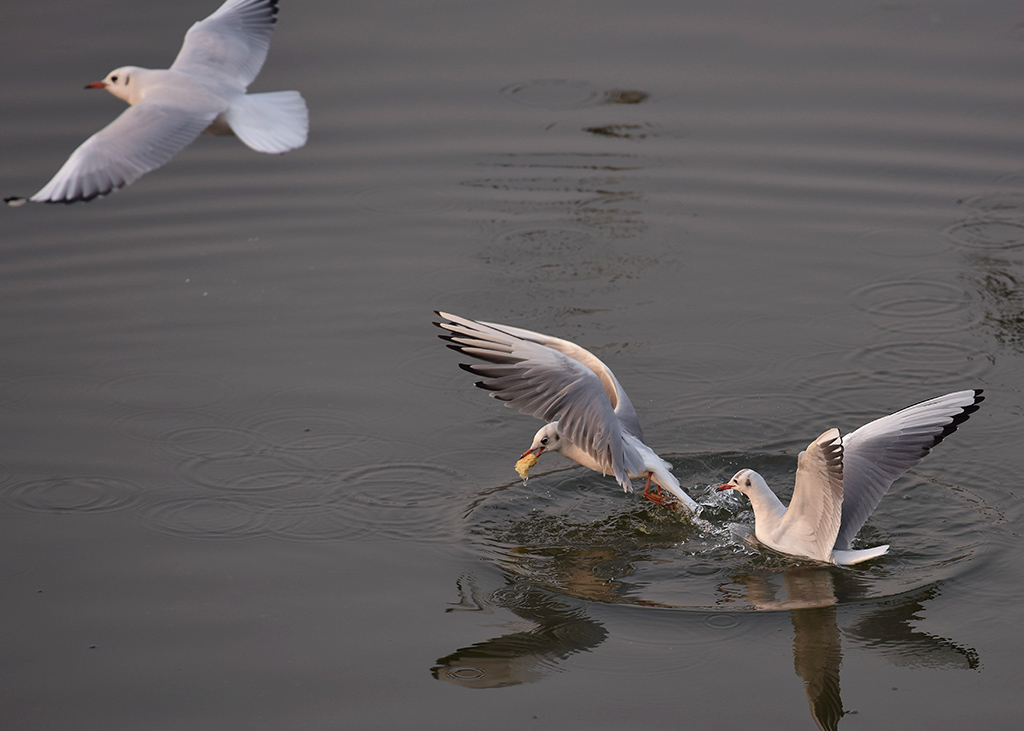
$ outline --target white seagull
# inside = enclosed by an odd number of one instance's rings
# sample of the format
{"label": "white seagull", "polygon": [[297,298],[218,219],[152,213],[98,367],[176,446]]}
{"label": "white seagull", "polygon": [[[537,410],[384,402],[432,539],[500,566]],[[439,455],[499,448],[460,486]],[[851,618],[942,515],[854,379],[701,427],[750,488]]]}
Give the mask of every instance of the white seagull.
{"label": "white seagull", "polygon": [[855,564],[886,554],[889,545],[852,551],[851,542],[895,480],[917,464],[940,442],[975,412],[984,398],[980,389],[955,392],[923,402],[872,422],[843,437],[836,428],[825,431],[799,455],[793,496],[787,509],[771,490],[762,476],[750,469],[741,469],[720,490],[735,489],[749,496],[755,517],[755,536],[760,543],[785,554],[841,565]]}
{"label": "white seagull", "polygon": [[[542,452],[557,452],[586,467],[606,475],[612,474],[627,493],[634,491],[630,478],[647,475],[644,496],[661,505],[679,502],[693,513],[700,512],[697,503],[681,489],[678,481],[671,473],[671,466],[642,441],[642,430],[634,408],[611,370],[593,354],[571,342],[524,329],[467,319],[443,312],[436,313],[450,322],[434,323],[449,333],[438,337],[448,342],[448,347],[481,360],[487,364],[459,364],[463,369],[488,379],[475,384],[511,407],[549,422],[536,433],[532,445],[523,455],[531,465]],[[662,494],[660,488],[670,492],[674,500]]]}
{"label": "white seagull", "polygon": [[49,203],[87,201],[130,184],[148,172],[163,165],[205,131],[211,134],[236,134],[250,149],[266,153],[281,153],[304,146],[308,131],[308,112],[302,95],[296,91],[245,94],[264,63],[278,10],[277,0],[227,0],[218,10],[189,29],[176,59],[169,69],[148,69],[126,65],[110,72],[104,80],[88,84],[85,88],[102,88],[131,105],[121,115],[78,147],[48,184],[30,198],[12,197],[4,199],[9,205],[20,205],[28,201]]}

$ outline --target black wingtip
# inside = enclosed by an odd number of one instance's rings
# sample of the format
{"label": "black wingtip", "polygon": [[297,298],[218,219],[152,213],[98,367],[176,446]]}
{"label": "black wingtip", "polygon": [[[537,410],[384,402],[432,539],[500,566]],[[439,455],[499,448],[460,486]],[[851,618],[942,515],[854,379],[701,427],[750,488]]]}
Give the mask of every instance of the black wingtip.
{"label": "black wingtip", "polygon": [[9,196],[4,198],[4,202],[9,206],[14,207],[19,207],[25,205],[29,199],[25,197],[17,196]]}
{"label": "black wingtip", "polygon": [[974,413],[979,410],[981,402],[985,400],[983,393],[984,389],[974,389],[974,401],[965,407],[956,415],[955,415],[950,423],[944,427],[940,434],[938,434],[933,442],[928,449],[933,448],[952,433]]}
{"label": "black wingtip", "polygon": [[268,9],[270,10],[271,15],[270,19],[271,23],[276,23],[278,19],[279,8],[278,6],[279,0],[267,0]]}
{"label": "black wingtip", "polygon": [[117,192],[127,184],[123,182],[122,183],[85,195],[80,194],[76,196],[56,199],[47,199],[40,202],[50,205],[69,205],[80,202],[87,203],[97,199],[102,198]]}

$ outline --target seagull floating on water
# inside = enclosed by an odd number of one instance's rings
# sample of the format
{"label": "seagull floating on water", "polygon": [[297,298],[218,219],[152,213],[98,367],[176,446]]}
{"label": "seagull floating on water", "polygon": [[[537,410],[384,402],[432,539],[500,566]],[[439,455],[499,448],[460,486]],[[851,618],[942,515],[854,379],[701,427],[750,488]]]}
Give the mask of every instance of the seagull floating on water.
{"label": "seagull floating on water", "polygon": [[85,88],[104,89],[132,106],[78,147],[48,184],[30,198],[12,197],[4,199],[9,205],[21,205],[28,201],[49,203],[87,201],[120,188],[163,165],[205,131],[211,134],[235,134],[245,145],[258,152],[278,154],[304,146],[308,131],[308,112],[302,95],[296,91],[246,94],[247,87],[255,80],[264,62],[278,11],[278,0],[227,0],[217,11],[188,29],[180,52],[169,69],[148,69],[126,65],[110,72],[104,80],[88,84]]}
{"label": "seagull floating on water", "polygon": [[[523,477],[542,452],[557,452],[592,470],[614,477],[627,493],[634,491],[630,478],[647,476],[643,495],[657,504],[674,506],[678,502],[692,512],[700,512],[697,503],[681,489],[678,481],[671,473],[671,466],[643,442],[642,428],[633,406],[611,370],[592,353],[568,341],[516,327],[472,320],[443,312],[436,313],[450,322],[434,323],[449,333],[438,337],[449,342],[447,347],[486,362],[482,364],[459,364],[463,369],[487,379],[475,384],[511,407],[549,422],[536,433],[532,444],[517,467]],[[663,495],[661,488],[672,496]]]}
{"label": "seagull floating on water", "polygon": [[750,498],[755,518],[755,536],[759,542],[782,553],[840,565],[854,564],[886,554],[889,545],[857,550],[851,549],[851,542],[895,480],[917,464],[939,443],[975,412],[984,398],[980,389],[955,392],[920,403],[866,424],[843,438],[836,428],[825,431],[799,455],[793,496],[787,509],[760,475],[751,469],[742,469],[717,490],[737,489]]}

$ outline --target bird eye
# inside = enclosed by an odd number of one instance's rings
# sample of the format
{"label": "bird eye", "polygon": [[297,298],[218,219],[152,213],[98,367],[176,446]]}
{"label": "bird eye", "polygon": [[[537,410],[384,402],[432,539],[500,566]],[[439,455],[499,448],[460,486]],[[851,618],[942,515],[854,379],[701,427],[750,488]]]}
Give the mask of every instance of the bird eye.
{"label": "bird eye", "polygon": [[548,437],[544,437],[543,439],[542,437],[541,443],[542,445],[546,445],[547,444],[549,440]]}
{"label": "bird eye", "polygon": [[111,77],[111,82],[116,83],[118,79],[118,76],[115,75]]}

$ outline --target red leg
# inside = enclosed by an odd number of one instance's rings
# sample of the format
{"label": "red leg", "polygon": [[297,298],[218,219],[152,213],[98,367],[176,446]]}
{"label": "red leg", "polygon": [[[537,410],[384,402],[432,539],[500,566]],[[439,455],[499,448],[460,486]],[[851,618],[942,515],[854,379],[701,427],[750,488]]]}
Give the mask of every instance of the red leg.
{"label": "red leg", "polygon": [[660,487],[655,481],[654,485],[655,491],[651,492],[652,473],[648,472],[643,496],[655,503],[659,505],[665,505],[665,499],[661,492]]}
{"label": "red leg", "polygon": [[654,489],[653,493],[650,489],[652,482],[652,473],[648,472],[644,491],[643,493],[644,497],[661,506],[673,508],[678,506],[678,502],[662,493],[660,486],[657,482],[654,482]]}

